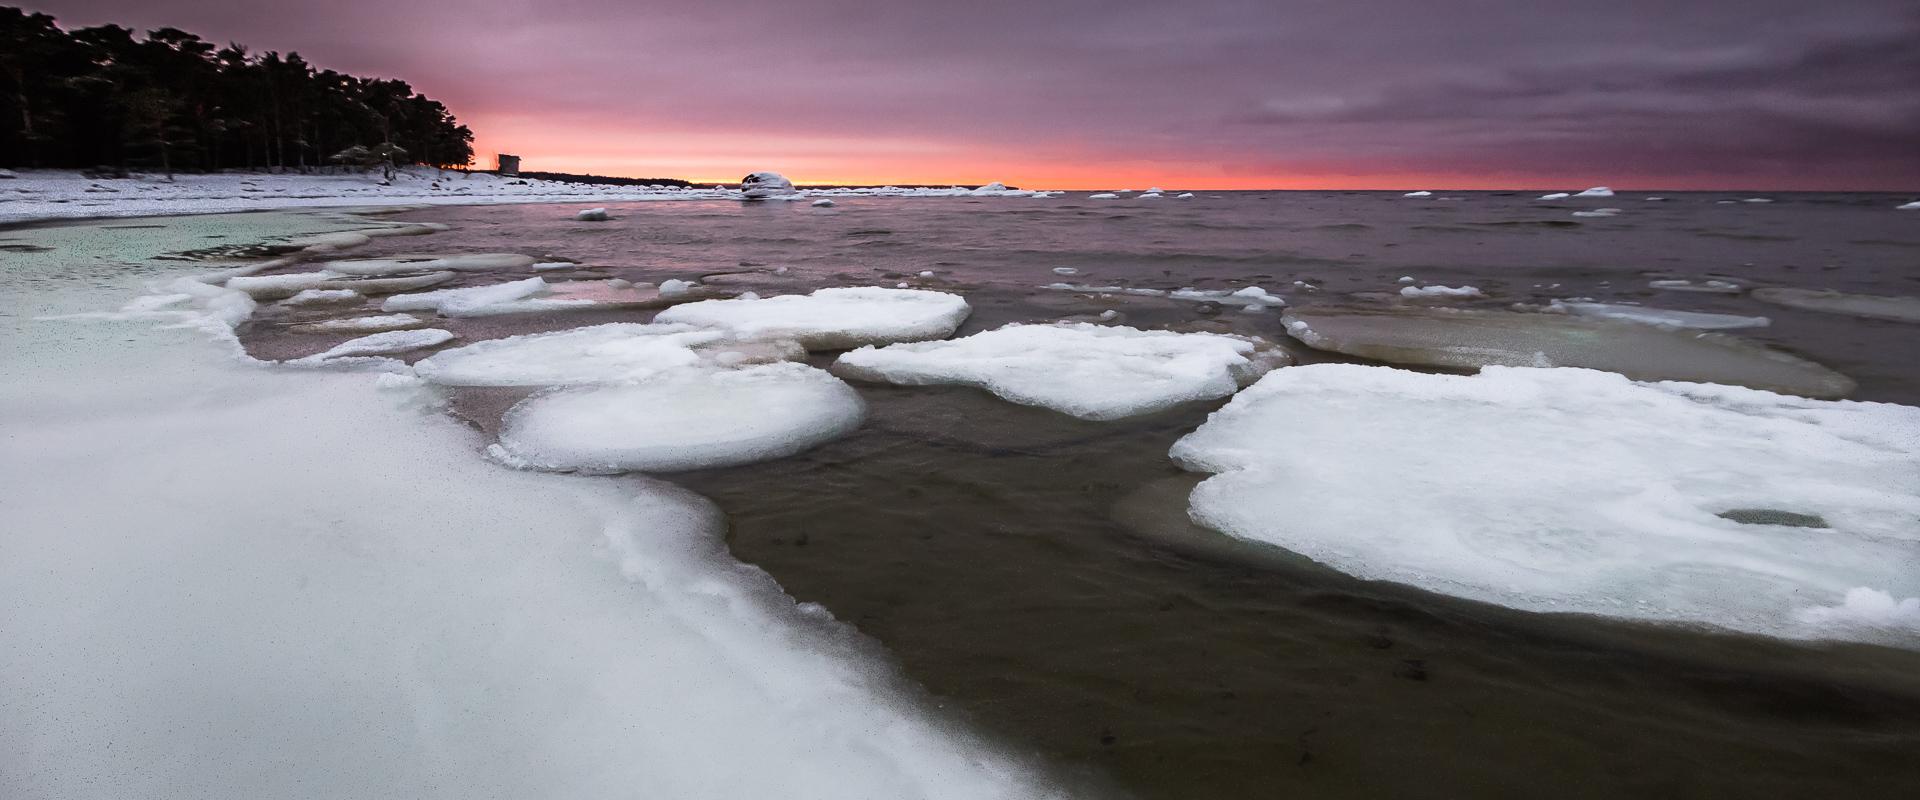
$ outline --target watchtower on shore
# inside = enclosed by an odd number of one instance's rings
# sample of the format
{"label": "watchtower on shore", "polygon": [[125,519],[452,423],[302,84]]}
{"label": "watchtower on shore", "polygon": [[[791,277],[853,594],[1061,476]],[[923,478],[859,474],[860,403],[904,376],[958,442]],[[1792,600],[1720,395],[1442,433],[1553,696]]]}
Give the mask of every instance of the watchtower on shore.
{"label": "watchtower on shore", "polygon": [[516,155],[504,154],[496,154],[497,174],[504,176],[518,176],[520,171],[520,157]]}

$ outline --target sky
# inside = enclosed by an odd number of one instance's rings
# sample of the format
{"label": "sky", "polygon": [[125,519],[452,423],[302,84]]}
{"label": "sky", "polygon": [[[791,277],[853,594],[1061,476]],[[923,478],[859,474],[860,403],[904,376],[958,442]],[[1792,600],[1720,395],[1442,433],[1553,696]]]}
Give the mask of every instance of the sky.
{"label": "sky", "polygon": [[499,151],[522,155],[526,169],[732,182],[748,171],[776,170],[801,183],[1004,183],[1031,188],[1487,188],[1840,189],[1920,191],[1920,4],[1910,0],[1398,0],[1019,0],[781,0],[777,2],[614,0],[59,0],[24,4],[73,26],[114,23],[145,30],[166,25],[261,50],[297,51],[315,64],[355,74],[399,77],[443,103],[476,132],[479,167]]}

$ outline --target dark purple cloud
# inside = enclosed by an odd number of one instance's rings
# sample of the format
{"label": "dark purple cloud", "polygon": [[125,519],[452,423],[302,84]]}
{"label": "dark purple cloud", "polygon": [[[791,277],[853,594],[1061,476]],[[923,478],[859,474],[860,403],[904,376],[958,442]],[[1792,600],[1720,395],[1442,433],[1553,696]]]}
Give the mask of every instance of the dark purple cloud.
{"label": "dark purple cloud", "polygon": [[1911,0],[1615,2],[1085,2],[635,2],[628,0],[270,3],[223,0],[76,0],[29,4],[74,24],[171,25],[265,49],[297,50],[324,66],[406,77],[472,122],[486,145],[518,150],[555,165],[714,177],[765,164],[817,179],[1007,180],[1055,185],[1145,182],[1215,186],[1337,184],[1734,186],[1920,189],[1920,11]]}

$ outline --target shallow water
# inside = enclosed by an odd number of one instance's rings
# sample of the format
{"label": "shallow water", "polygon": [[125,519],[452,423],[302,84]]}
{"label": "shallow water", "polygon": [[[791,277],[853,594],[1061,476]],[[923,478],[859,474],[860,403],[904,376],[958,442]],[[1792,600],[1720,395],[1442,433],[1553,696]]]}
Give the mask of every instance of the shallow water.
{"label": "shallow water", "polygon": [[[1126,422],[1094,423],[1003,402],[975,389],[860,386],[872,415],[858,433],[780,462],[670,476],[726,512],[733,555],[768,571],[796,600],[816,602],[871,636],[950,709],[1062,766],[1089,768],[1141,796],[1897,796],[1920,787],[1920,652],[1862,645],[1812,644],[1569,616],[1527,614],[1351,579],[1275,549],[1238,542],[1189,524],[1184,499],[1195,480],[1167,460],[1167,449],[1219,404],[1201,403]],[[1732,196],[1679,194],[1660,204],[1622,197],[1576,205],[1473,192],[1454,202],[1363,193],[1208,193],[1189,201],[843,199],[831,210],[796,204],[679,203],[613,207],[613,222],[580,223],[565,206],[435,208],[397,218],[452,223],[454,232],[405,241],[378,241],[349,255],[508,251],[583,263],[544,277],[700,278],[733,291],[799,292],[825,285],[905,284],[964,292],[976,308],[960,335],[1015,321],[1089,317],[1113,308],[1128,325],[1246,332],[1279,341],[1307,361],[1340,359],[1285,338],[1279,316],[1154,297],[1038,291],[1053,281],[1160,288],[1262,285],[1297,305],[1387,304],[1404,274],[1429,284],[1481,286],[1488,298],[1450,304],[1492,309],[1577,296],[1675,309],[1772,317],[1773,325],[1739,335],[1821,362],[1860,382],[1854,397],[1920,404],[1920,341],[1912,325],[1785,308],[1742,296],[1651,290],[1650,279],[1726,277],[1750,283],[1888,295],[1920,294],[1920,220],[1884,196],[1780,195],[1773,204],[1717,204]],[[318,353],[348,336],[290,332],[289,324],[371,310],[263,308],[240,333],[254,355],[276,359]],[[436,321],[467,340],[650,317],[651,311],[597,311]],[[523,389],[457,390],[454,411],[490,434]],[[1627,209],[1615,218],[1572,218],[1571,211],[1603,205]],[[445,286],[498,282],[508,274],[472,273]]]}

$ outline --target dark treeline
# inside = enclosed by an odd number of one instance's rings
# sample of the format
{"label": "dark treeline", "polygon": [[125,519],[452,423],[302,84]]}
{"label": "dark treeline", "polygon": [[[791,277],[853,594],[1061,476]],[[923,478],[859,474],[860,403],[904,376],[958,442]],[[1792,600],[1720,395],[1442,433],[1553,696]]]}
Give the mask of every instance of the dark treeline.
{"label": "dark treeline", "polygon": [[363,78],[315,68],[296,53],[251,54],[242,44],[219,46],[172,27],[150,31],[143,37],[115,24],[63,31],[49,15],[0,6],[0,167],[190,170],[251,169],[306,169],[335,165],[361,168],[393,164],[466,165],[472,158],[472,133],[440,103],[417,93],[404,81]]}

